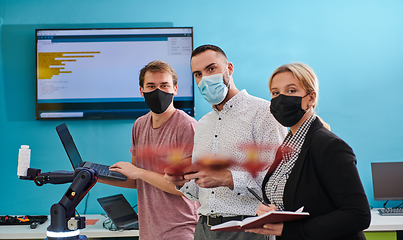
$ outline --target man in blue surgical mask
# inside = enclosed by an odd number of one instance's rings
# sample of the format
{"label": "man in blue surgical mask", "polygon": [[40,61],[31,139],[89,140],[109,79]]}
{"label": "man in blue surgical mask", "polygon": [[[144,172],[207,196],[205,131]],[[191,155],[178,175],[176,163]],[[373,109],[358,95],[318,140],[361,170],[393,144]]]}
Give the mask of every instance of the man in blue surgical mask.
{"label": "man in blue surgical mask", "polygon": [[[202,95],[212,106],[213,110],[201,118],[196,126],[192,159],[193,165],[185,170],[185,176],[172,176],[165,173],[165,178],[176,185],[179,190],[189,199],[200,202],[201,206],[198,210],[200,216],[195,233],[195,239],[264,239],[266,237],[244,232],[222,232],[210,231],[210,226],[233,220],[241,220],[247,217],[254,216],[260,202],[247,190],[247,186],[260,194],[265,171],[260,172],[255,176],[245,170],[244,164],[249,160],[247,152],[241,149],[241,145],[279,146],[285,136],[287,130],[277,122],[270,112],[270,102],[250,95],[245,90],[239,91],[233,81],[234,66],[227,58],[222,49],[213,45],[203,45],[193,51],[191,61],[191,68],[196,82]],[[232,164],[227,167],[220,168],[202,167],[200,163],[208,157],[210,161],[218,160],[210,155],[232,160]],[[276,148],[273,148],[259,155],[261,160],[266,162],[268,168],[274,160]]]}

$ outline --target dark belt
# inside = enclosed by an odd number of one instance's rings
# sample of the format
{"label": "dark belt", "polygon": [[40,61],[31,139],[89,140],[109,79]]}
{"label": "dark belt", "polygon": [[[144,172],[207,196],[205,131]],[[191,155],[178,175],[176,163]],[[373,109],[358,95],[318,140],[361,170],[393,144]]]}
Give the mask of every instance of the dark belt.
{"label": "dark belt", "polygon": [[206,222],[207,226],[212,226],[216,225],[229,221],[236,220],[241,221],[246,218],[251,216],[240,215],[236,216],[229,217],[215,216],[207,216],[201,215],[200,218],[203,221],[201,222]]}

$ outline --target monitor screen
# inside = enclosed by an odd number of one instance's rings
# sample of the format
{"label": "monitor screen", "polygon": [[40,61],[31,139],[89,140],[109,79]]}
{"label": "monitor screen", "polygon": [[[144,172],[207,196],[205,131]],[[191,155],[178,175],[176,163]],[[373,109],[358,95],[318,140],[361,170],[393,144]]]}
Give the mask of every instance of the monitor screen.
{"label": "monitor screen", "polygon": [[383,162],[381,163],[371,163],[374,195],[374,200],[403,200],[403,188],[401,184],[403,181],[403,162]]}
{"label": "monitor screen", "polygon": [[140,93],[138,79],[140,70],[151,61],[160,60],[167,62],[174,68],[178,76],[178,91],[174,99],[174,106],[183,110],[191,116],[194,116],[194,101],[193,76],[190,67],[190,58],[193,47],[193,27],[171,27],[169,28],[144,28],[72,29],[36,29],[36,119],[111,119],[136,118],[147,113],[149,109]]}

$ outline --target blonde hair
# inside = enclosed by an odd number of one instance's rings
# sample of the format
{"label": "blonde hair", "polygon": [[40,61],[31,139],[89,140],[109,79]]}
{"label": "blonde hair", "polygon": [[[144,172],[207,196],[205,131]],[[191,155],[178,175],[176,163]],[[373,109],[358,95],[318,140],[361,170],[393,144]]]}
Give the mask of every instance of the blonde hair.
{"label": "blonde hair", "polygon": [[[318,79],[312,68],[307,65],[303,63],[289,63],[291,64],[286,64],[279,67],[274,71],[269,80],[269,89],[271,89],[272,81],[275,75],[285,72],[289,72],[293,74],[293,75],[302,85],[307,94],[314,92],[316,93],[316,97],[315,101],[312,106],[314,110],[318,104],[319,92],[319,84]],[[330,130],[330,125],[325,122],[318,116],[318,117],[326,128]]]}

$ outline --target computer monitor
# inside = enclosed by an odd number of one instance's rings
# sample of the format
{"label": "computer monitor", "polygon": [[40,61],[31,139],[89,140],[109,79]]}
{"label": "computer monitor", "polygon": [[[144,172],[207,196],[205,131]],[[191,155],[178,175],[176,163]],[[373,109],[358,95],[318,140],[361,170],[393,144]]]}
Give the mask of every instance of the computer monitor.
{"label": "computer monitor", "polygon": [[371,163],[374,195],[374,200],[378,201],[379,200],[386,200],[384,201],[393,200],[403,200],[403,185],[402,187],[403,179],[403,162],[381,162],[377,163]]}
{"label": "computer monitor", "polygon": [[124,28],[35,29],[36,53],[36,119],[111,119],[136,118],[147,113],[149,109],[139,91],[138,77],[140,70],[151,61],[160,60],[167,62],[174,68],[178,76],[178,91],[174,99],[174,106],[183,110],[191,116],[194,116],[194,100],[193,77],[190,67],[190,59],[193,48],[193,27],[167,27],[165,28]]}

